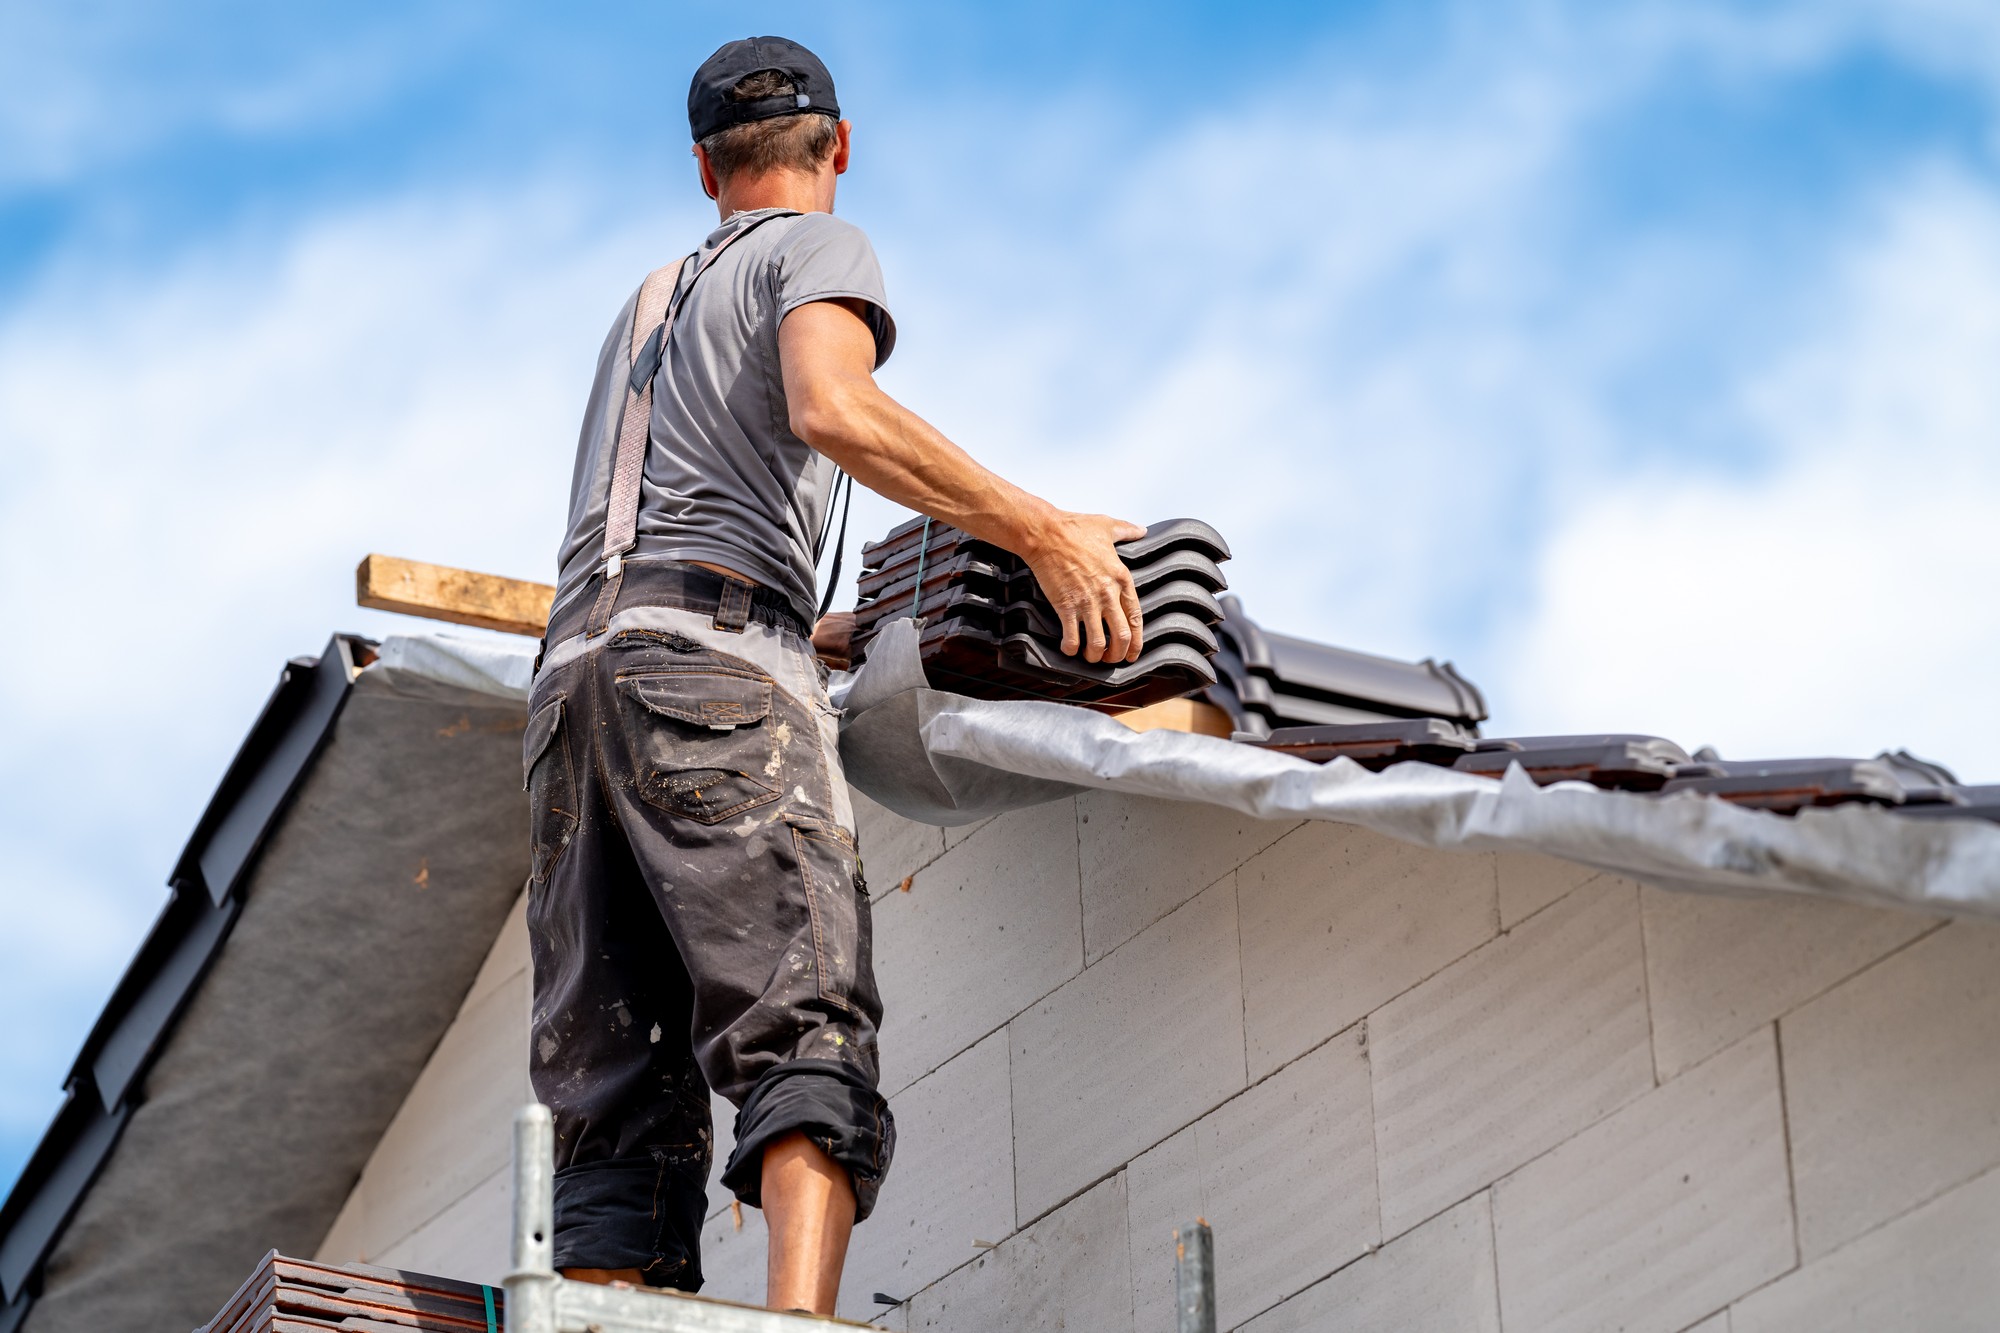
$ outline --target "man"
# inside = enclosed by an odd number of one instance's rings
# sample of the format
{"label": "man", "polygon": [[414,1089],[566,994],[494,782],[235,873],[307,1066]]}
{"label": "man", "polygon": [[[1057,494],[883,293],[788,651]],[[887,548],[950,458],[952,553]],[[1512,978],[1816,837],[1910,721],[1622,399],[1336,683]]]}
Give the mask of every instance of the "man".
{"label": "man", "polygon": [[1022,555],[1063,620],[1063,648],[1092,660],[1136,660],[1141,647],[1138,599],[1112,544],[1143,533],[1132,523],[1060,510],[993,475],[873,383],[896,338],[875,256],[860,230],[832,216],[837,179],[849,166],[850,136],[824,65],[802,46],[767,36],[724,45],[695,73],[688,105],[701,181],[722,221],[690,258],[653,275],[620,313],[603,348],[581,434],[555,604],[531,699],[525,754],[534,848],[528,912],[535,974],[531,1077],[556,1119],[555,1263],[572,1277],[699,1289],[698,1238],[711,1159],[710,1087],[740,1108],[724,1185],[766,1214],[770,1307],[831,1313],[852,1225],[870,1212],[893,1151],[893,1121],[877,1087],[880,1003],[872,973],[870,919],[824,673],[810,645],[816,567],[836,466],[879,493]]}

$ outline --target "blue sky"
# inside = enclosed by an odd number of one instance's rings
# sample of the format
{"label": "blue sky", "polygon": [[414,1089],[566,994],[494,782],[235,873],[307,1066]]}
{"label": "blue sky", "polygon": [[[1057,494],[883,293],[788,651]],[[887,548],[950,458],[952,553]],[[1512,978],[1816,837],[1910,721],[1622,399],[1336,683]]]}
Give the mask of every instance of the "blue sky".
{"label": "blue sky", "polygon": [[[0,683],[0,1181],[12,1176],[54,1109],[62,1071],[162,899],[165,871],[285,657],[317,651],[334,628],[385,633],[395,619],[351,607],[351,568],[369,550],[548,579],[589,364],[610,317],[644,271],[687,250],[711,220],[686,158],[684,96],[690,68],[726,37],[783,31],[827,58],[858,139],[839,207],[875,237],[902,332],[884,384],[998,469],[1072,507],[1214,520],[1238,549],[1232,580],[1265,624],[1376,652],[1449,657],[1485,688],[1502,731],[1648,731],[1738,754],[1863,753],[1905,744],[1978,780],[2000,781],[2000,725],[1979,692],[2000,644],[1994,512],[2000,491],[2000,12],[1982,0],[1416,2],[1332,5],[601,5],[0,3],[0,602],[15,636]],[[896,515],[857,504],[857,541]]]}

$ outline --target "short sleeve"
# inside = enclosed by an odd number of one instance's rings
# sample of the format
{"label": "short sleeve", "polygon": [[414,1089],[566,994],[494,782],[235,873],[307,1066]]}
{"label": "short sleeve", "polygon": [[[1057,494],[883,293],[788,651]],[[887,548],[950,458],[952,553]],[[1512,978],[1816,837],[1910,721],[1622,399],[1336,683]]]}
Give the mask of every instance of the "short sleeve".
{"label": "short sleeve", "polygon": [[798,218],[772,256],[777,286],[779,320],[803,304],[833,298],[856,298],[868,304],[867,319],[876,341],[876,365],[878,369],[889,357],[895,344],[895,326],[888,308],[880,266],[869,240],[859,228],[828,213],[810,213]]}

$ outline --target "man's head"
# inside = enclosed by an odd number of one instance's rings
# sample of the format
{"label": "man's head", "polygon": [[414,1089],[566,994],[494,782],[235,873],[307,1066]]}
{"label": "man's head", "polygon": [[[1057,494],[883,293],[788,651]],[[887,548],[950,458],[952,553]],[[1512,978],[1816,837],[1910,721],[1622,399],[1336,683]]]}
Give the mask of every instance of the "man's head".
{"label": "man's head", "polygon": [[758,37],[728,43],[706,60],[694,76],[689,92],[689,119],[704,186],[711,197],[740,192],[742,186],[777,173],[823,183],[826,208],[831,206],[832,179],[846,168],[848,127],[840,117],[830,74],[814,54],[783,38]]}

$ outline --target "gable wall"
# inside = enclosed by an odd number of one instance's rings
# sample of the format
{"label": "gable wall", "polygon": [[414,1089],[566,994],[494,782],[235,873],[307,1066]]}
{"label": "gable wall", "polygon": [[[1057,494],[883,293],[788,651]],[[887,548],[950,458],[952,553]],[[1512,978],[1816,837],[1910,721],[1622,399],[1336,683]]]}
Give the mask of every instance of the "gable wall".
{"label": "gable wall", "polygon": [[[2000,1118],[2000,929],[1812,901],[1748,901],[1667,894],[1542,857],[1433,853],[1340,825],[1258,823],[1219,809],[1092,793],[954,831],[911,825],[856,795],[885,1002],[884,1081],[900,1126],[897,1165],[850,1258],[842,1312],[865,1318],[878,1290],[908,1301],[881,1321],[894,1328],[998,1332],[1058,1327],[1155,1333],[1171,1328],[1172,1229],[1199,1214],[1216,1227],[1222,1325],[1266,1333],[1343,1328],[1765,1330],[1971,1327],[2000,1303]],[[505,1110],[525,1094],[526,1000],[480,1005],[477,987],[321,1251],[495,1281],[506,1265]],[[763,1226],[714,1187],[703,1252],[709,1293],[754,1301],[762,1291]],[[481,977],[492,998],[501,970],[525,997],[525,950],[516,916]]]}
{"label": "gable wall", "polygon": [[315,1257],[327,1263],[363,1262],[499,1285],[507,1269],[512,1197],[510,1170],[512,1116],[533,1094],[528,1082],[527,1041],[531,994],[523,896],[508,915],[458,1013],[373,1152]]}

